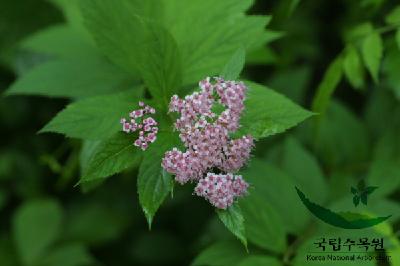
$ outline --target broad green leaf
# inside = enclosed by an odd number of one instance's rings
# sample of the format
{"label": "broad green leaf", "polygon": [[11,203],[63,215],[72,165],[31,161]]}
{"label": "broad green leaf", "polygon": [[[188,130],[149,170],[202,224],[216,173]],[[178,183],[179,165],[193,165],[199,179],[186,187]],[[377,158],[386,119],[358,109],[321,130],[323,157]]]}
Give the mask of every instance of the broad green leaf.
{"label": "broad green leaf", "polygon": [[295,182],[297,187],[306,192],[306,194],[322,203],[327,200],[328,192],[329,191],[322,170],[313,154],[312,154],[303,147],[299,141],[293,138],[287,138],[284,144],[282,166],[283,170],[289,175],[290,175]]}
{"label": "broad green leaf", "polygon": [[66,244],[68,245],[61,246],[53,250],[47,255],[42,258],[39,265],[48,266],[79,266],[96,265],[95,261],[83,245],[79,244]]}
{"label": "broad green leaf", "polygon": [[100,55],[96,49],[91,43],[84,39],[71,27],[65,24],[59,24],[39,31],[29,36],[21,42],[20,46],[22,49],[57,57],[72,58],[81,58],[94,57],[99,57]]}
{"label": "broad green leaf", "polygon": [[132,1],[122,0],[117,2],[110,0],[86,0],[82,2],[82,9],[86,25],[102,51],[111,60],[123,68],[128,72],[133,73],[137,70],[148,87],[152,96],[160,102],[167,106],[169,99],[173,93],[181,85],[181,62],[178,48],[173,38],[165,28],[160,24],[147,18],[162,7],[157,1]]}
{"label": "broad green leaf", "polygon": [[378,32],[374,32],[370,34],[363,40],[362,47],[362,54],[364,62],[374,81],[377,83],[378,81],[379,72],[381,60],[383,55],[383,45],[381,37],[379,33]]}
{"label": "broad green leaf", "polygon": [[[45,1],[25,0],[23,1],[1,1],[0,18],[0,36],[3,36],[0,40],[0,61],[3,67],[4,66],[12,68],[15,57],[15,49],[18,42],[27,35],[40,29],[51,23],[59,21],[59,16],[54,10],[54,8]],[[31,15],[35,13],[35,17]]]}
{"label": "broad green leaf", "polygon": [[266,65],[276,63],[278,59],[278,56],[275,51],[268,47],[261,47],[256,49],[249,52],[246,56],[246,64],[261,65]]}
{"label": "broad green leaf", "polygon": [[286,249],[286,234],[284,226],[278,213],[271,205],[271,203],[262,198],[258,195],[250,191],[248,195],[241,200],[240,204],[245,221],[246,235],[249,241],[250,242],[264,249],[280,253]]}
{"label": "broad green leaf", "polygon": [[[375,196],[375,192],[370,198],[371,198],[371,200],[368,204],[368,210],[369,210],[373,213],[383,214],[388,215],[392,215],[392,216],[389,221],[390,223],[395,224],[399,221],[400,217],[400,206],[399,202],[394,201],[394,200],[382,198],[383,199],[379,199]],[[377,192],[379,191],[378,189]]]}
{"label": "broad green leaf", "polygon": [[225,241],[227,242],[218,242],[210,246],[201,252],[194,260],[191,264],[191,266],[230,266],[235,265],[241,261],[247,255],[245,249],[237,242],[231,242]]}
{"label": "broad green leaf", "polygon": [[346,49],[345,55],[344,57],[343,64],[344,72],[351,85],[355,88],[359,89],[359,88],[363,87],[364,83],[364,71],[361,59],[356,48],[352,45],[349,45]]}
{"label": "broad green leaf", "polygon": [[110,138],[99,143],[88,160],[87,166],[81,177],[80,183],[93,181],[98,179],[102,179],[118,173],[137,164],[140,159],[142,154],[141,150],[133,145],[135,138],[135,136],[131,134],[126,134],[122,132],[118,132]]}
{"label": "broad green leaf", "polygon": [[[91,158],[96,151],[97,147],[103,142],[101,141],[92,141],[84,140],[82,144],[79,160],[80,164],[80,175],[83,176],[89,166],[89,163]],[[81,183],[80,186],[82,192],[85,193],[89,192],[100,186],[105,180],[106,179],[94,179],[94,180]]]}
{"label": "broad green leaf", "polygon": [[311,79],[312,72],[310,67],[306,66],[300,66],[298,67],[289,68],[286,70],[280,71],[273,75],[268,81],[269,86],[278,92],[283,94],[289,98],[297,104],[301,104],[305,102],[307,90],[308,90]]}
{"label": "broad green leaf", "polygon": [[84,23],[80,8],[79,7],[79,3],[83,0],[46,0],[51,2],[54,4],[62,11],[67,22],[71,27],[81,35],[81,37],[91,41],[90,36],[90,35],[87,30],[84,26]]}
{"label": "broad green leaf", "polygon": [[300,3],[302,1],[298,0],[291,0],[289,5],[288,12],[288,16],[291,16]]}
{"label": "broad green leaf", "polygon": [[207,76],[211,76],[219,73],[229,59],[240,47],[244,47],[248,51],[263,46],[270,36],[266,33],[265,28],[266,24],[270,21],[271,17],[265,16],[251,16],[245,15],[246,10],[251,6],[252,0],[222,0],[218,1],[210,0],[193,0],[189,1],[173,0],[162,0],[165,10],[163,23],[173,36],[177,42],[182,59],[183,85],[193,84]]}
{"label": "broad green leaf", "polygon": [[238,204],[234,204],[227,209],[225,210],[221,210],[217,209],[216,211],[218,215],[219,218],[229,231],[233,233],[242,243],[246,248],[247,250],[247,242],[245,225],[245,221],[240,207]]}
{"label": "broad green leaf", "polygon": [[395,34],[395,37],[396,43],[399,49],[400,49],[400,29],[398,29]]}
{"label": "broad green leaf", "polygon": [[47,62],[37,66],[14,82],[6,92],[7,95],[37,95],[55,97],[61,97],[80,98],[115,92],[122,90],[130,83],[134,84],[129,76],[118,68],[103,60],[87,60],[87,58],[76,59],[70,60],[59,60]]}
{"label": "broad green leaf", "polygon": [[121,125],[118,121],[123,117],[128,117],[129,112],[137,108],[142,95],[142,88],[138,88],[119,93],[88,98],[68,105],[65,109],[57,114],[44,128],[40,130],[40,133],[48,132],[52,132],[64,134],[69,137],[91,140],[99,140],[108,138],[119,131],[121,131]]}
{"label": "broad green leaf", "polygon": [[343,169],[338,167],[343,167],[346,169],[351,169],[355,165],[361,164],[366,161],[369,155],[369,136],[368,131],[365,126],[354,113],[341,103],[333,101],[330,106],[325,116],[322,120],[316,133],[316,137],[311,139],[311,134],[309,135],[311,143],[315,148],[316,157],[323,161],[326,167],[330,169]]}
{"label": "broad green leaf", "polygon": [[393,193],[397,189],[400,184],[400,173],[399,169],[400,149],[400,143],[398,140],[398,135],[397,130],[389,129],[391,130],[386,130],[385,134],[377,141],[375,147],[371,164],[369,166],[367,178],[367,184],[370,186],[378,186],[379,188],[373,194],[374,197],[380,197],[387,196]]}
{"label": "broad green leaf", "polygon": [[318,87],[312,103],[312,111],[320,114],[320,116],[324,115],[328,107],[331,98],[342,77],[342,66],[343,60],[341,56],[338,56],[330,65],[324,75],[323,78]]}
{"label": "broad green leaf", "polygon": [[173,181],[171,175],[164,170],[161,165],[162,158],[163,158],[166,151],[172,149],[173,147],[177,147],[178,140],[176,134],[164,132],[158,132],[157,141],[150,145],[144,154],[144,157],[139,169],[138,180],[138,188],[139,200],[150,228],[151,226],[153,218],[156,212],[166,197],[171,192],[173,185]]}
{"label": "broad green leaf", "polygon": [[374,29],[372,24],[369,22],[365,22],[350,28],[349,30],[345,32],[345,39],[346,43],[354,43],[358,42],[367,35],[372,33]]}
{"label": "broad green leaf", "polygon": [[400,29],[398,29],[395,34],[396,43],[398,48],[400,49]]}
{"label": "broad green leaf", "polygon": [[[117,209],[112,208],[111,206],[117,206],[117,204],[111,205],[99,204],[93,205],[94,200],[85,202],[80,199],[75,205],[70,206],[69,211],[68,221],[65,226],[63,232],[63,239],[68,242],[81,243],[88,245],[97,247],[98,246],[103,245],[120,237],[123,232],[129,224],[129,217],[125,216],[125,213]],[[85,195],[84,197],[89,197]]]}
{"label": "broad green leaf", "polygon": [[[398,103],[399,98],[393,97],[393,90],[399,89],[400,93],[400,83],[396,80],[400,80],[395,69],[397,63],[400,64],[400,53],[393,50],[398,48],[394,48],[385,58],[384,68],[383,68],[386,79],[385,80],[390,89],[372,90],[365,108],[364,116],[368,129],[373,135],[377,139],[386,134],[384,133],[391,131],[392,126],[398,123],[395,121],[400,121],[400,109]],[[398,62],[393,65],[389,64],[389,61],[395,61],[398,60]],[[398,54],[397,59],[393,57]],[[385,120],[381,118],[385,116]]]}
{"label": "broad green leaf", "polygon": [[234,80],[239,77],[240,74],[244,66],[245,62],[245,52],[244,48],[241,48],[236,51],[228,62],[225,66],[221,74],[222,77],[227,80]]}
{"label": "broad green leaf", "polygon": [[281,266],[283,265],[277,258],[268,256],[260,255],[252,255],[242,260],[238,265],[239,266]]}
{"label": "broad green leaf", "polygon": [[394,25],[398,25],[400,28],[400,5],[397,5],[385,18],[385,22],[388,24]]}
{"label": "broad green leaf", "polygon": [[239,130],[239,134],[250,134],[257,139],[284,132],[285,131],[295,126],[312,115],[312,113],[295,104],[284,96],[268,88],[258,84],[250,82],[244,82],[248,87],[247,98],[245,101],[245,109],[241,118],[241,129]]}
{"label": "broad green leaf", "polygon": [[101,141],[92,141],[84,140],[82,143],[82,144],[79,161],[80,161],[80,172],[83,173],[86,171],[89,165],[90,159],[96,151],[97,147],[103,142]]}
{"label": "broad green leaf", "polygon": [[288,175],[278,168],[264,160],[253,158],[247,168],[239,173],[254,187],[250,191],[250,193],[255,194],[265,201],[269,203],[274,210],[280,215],[285,231],[297,234],[303,229],[311,217],[306,208],[303,206],[296,193],[295,186],[295,181]]}
{"label": "broad green leaf", "polygon": [[13,237],[19,254],[22,261],[23,265],[33,265],[39,261],[46,253],[50,247],[59,236],[61,232],[62,210],[58,203],[50,199],[46,200],[38,200],[26,202],[16,212],[13,219]]}
{"label": "broad green leaf", "polygon": [[[398,71],[400,68],[400,55],[398,47],[397,48],[394,44],[387,52],[387,56],[385,56],[385,58],[383,66],[383,71],[385,75],[385,80],[388,84],[388,87],[395,93],[397,101],[398,100],[400,99],[400,76],[398,75]],[[390,93],[386,93],[389,95],[387,97],[391,99],[392,95]],[[378,112],[379,113],[383,109],[379,109]],[[390,111],[393,112],[393,108],[391,108]],[[375,99],[370,99],[371,102]],[[389,124],[393,124],[391,123],[386,123]],[[387,117],[387,119],[389,118],[391,117]],[[392,119],[395,118],[394,116]]]}
{"label": "broad green leaf", "polygon": [[373,194],[373,196],[382,197],[388,195],[396,190],[400,184],[400,168],[397,160],[392,159],[390,160],[377,158],[371,163],[367,177],[368,184],[380,187]]}

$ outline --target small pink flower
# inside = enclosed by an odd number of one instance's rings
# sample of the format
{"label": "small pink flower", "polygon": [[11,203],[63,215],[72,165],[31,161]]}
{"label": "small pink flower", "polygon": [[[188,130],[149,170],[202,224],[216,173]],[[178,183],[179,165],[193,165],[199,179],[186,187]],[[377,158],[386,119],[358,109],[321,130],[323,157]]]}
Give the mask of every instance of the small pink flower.
{"label": "small pink flower", "polygon": [[[158,128],[156,127],[157,123],[152,117],[147,117],[140,121],[142,117],[146,115],[155,113],[155,109],[147,105],[146,106],[141,100],[139,103],[140,109],[130,112],[129,115],[131,118],[129,124],[125,118],[121,118],[120,122],[122,125],[122,130],[127,133],[131,133],[136,132],[139,128],[140,130],[138,137],[134,142],[134,146],[141,148],[142,150],[146,150],[148,147],[148,143],[152,143],[156,140],[157,136]],[[146,136],[145,132],[149,132]]]}
{"label": "small pink flower", "polygon": [[220,209],[226,209],[233,204],[235,199],[244,195],[247,193],[248,184],[242,179],[242,176],[229,174],[225,175],[221,174],[208,173],[207,176],[200,180],[195,188],[194,193],[199,196],[206,198],[212,205]]}

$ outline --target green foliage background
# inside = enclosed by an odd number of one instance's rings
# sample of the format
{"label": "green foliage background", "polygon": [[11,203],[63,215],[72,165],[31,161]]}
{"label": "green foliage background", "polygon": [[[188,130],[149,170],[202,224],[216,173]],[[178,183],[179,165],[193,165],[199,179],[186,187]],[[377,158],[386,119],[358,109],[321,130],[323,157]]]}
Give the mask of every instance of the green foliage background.
{"label": "green foliage background", "polygon": [[[386,253],[392,256],[390,263],[378,265],[400,266],[400,74],[400,7],[395,0],[282,1],[220,0],[0,0],[0,89],[4,97],[0,98],[1,147],[0,154],[0,266],[175,265],[257,266],[262,265],[313,265],[322,263],[305,261],[305,254],[315,250],[314,242],[320,237],[334,238],[384,237]],[[244,80],[249,89],[240,134],[251,133],[257,140],[252,159],[241,173],[251,186],[249,195],[226,211],[216,211],[204,200],[192,195],[193,185],[173,185],[173,177],[162,171],[160,162],[164,152],[179,143],[171,128],[172,118],[165,113],[171,94],[184,95],[192,91],[201,78],[220,74],[227,78]],[[119,132],[119,118],[127,114],[141,98],[157,108],[161,129],[156,143],[145,152],[138,151],[132,144],[132,137]],[[333,210],[363,212],[376,216],[393,215],[388,221],[371,229],[345,230],[326,225],[309,213],[297,196],[295,185],[314,201]],[[350,188],[361,181],[379,188],[368,197],[368,204],[354,207]],[[376,265],[374,261],[362,265]]]}

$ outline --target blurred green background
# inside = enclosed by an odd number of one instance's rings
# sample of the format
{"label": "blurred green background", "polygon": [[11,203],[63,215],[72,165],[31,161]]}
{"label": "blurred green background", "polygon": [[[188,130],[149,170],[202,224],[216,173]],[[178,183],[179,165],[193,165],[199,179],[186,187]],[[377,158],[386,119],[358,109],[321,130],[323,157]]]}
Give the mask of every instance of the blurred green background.
{"label": "blurred green background", "polygon": [[[249,53],[243,77],[266,85],[284,94],[303,107],[310,109],[314,95],[328,66],[346,48],[349,29],[368,21],[383,34],[384,54],[377,84],[365,73],[361,88],[356,89],[344,77],[339,83],[327,113],[321,120],[316,133],[313,127],[315,120],[311,118],[298,127],[278,136],[258,142],[250,166],[243,172],[255,186],[262,187],[267,213],[262,222],[254,218],[255,226],[263,238],[251,241],[250,252],[274,259],[249,262],[242,265],[309,265],[301,258],[302,250],[307,250],[307,243],[329,232],[336,236],[351,233],[322,225],[301,206],[291,184],[285,181],[299,175],[308,195],[317,201],[333,208],[352,208],[350,188],[365,178],[369,184],[381,187],[372,196],[367,210],[382,214],[394,214],[388,223],[381,228],[355,232],[363,236],[384,235],[392,254],[400,253],[398,244],[400,225],[400,107],[400,50],[396,43],[396,27],[386,25],[385,18],[398,3],[393,0],[342,0],[338,1],[298,0],[266,1],[257,0],[248,13],[274,16],[268,28],[275,31],[275,40],[262,49]],[[67,99],[37,97],[8,96],[0,98],[0,123],[1,127],[0,166],[0,266],[35,265],[64,266],[98,265],[188,265],[196,259],[194,265],[235,265],[244,250],[217,219],[215,214],[205,201],[192,196],[191,186],[175,186],[174,198],[168,198],[158,212],[150,232],[138,202],[136,188],[136,168],[107,179],[105,183],[88,191],[74,185],[79,181],[82,143],[56,134],[36,134],[50,119],[68,103]],[[37,65],[50,59],[47,54],[30,51],[23,44],[30,35],[52,26],[62,24],[74,11],[62,9],[61,1],[19,0],[0,0],[0,91],[4,92],[19,77]],[[39,256],[41,263],[31,264]]]}

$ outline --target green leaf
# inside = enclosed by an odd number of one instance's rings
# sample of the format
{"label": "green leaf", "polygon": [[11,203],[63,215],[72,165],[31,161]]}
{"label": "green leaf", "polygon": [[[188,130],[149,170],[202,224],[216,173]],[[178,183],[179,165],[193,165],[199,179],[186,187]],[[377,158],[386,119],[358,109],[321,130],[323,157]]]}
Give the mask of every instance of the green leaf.
{"label": "green leaf", "polygon": [[250,242],[266,250],[277,252],[284,252],[286,248],[286,233],[281,218],[275,209],[270,205],[272,204],[256,194],[251,192],[239,202],[242,210],[245,221],[246,234],[249,241]]}
{"label": "green leaf", "polygon": [[78,59],[81,58],[100,57],[99,53],[91,43],[80,36],[72,27],[65,24],[61,24],[59,25],[51,26],[35,33],[29,36],[20,43],[20,47],[25,50],[32,51],[38,53],[42,53],[47,55],[65,58],[74,58]]}
{"label": "green leaf", "polygon": [[395,34],[395,37],[396,43],[399,49],[400,49],[400,29],[398,29]]}
{"label": "green leaf", "polygon": [[87,60],[87,58],[76,59],[70,60],[57,60],[44,63],[34,68],[14,82],[6,92],[7,95],[37,95],[55,97],[61,97],[80,98],[116,92],[124,88],[128,82],[132,82],[132,79],[124,72],[103,60]]}
{"label": "green leaf", "polygon": [[283,265],[277,258],[268,256],[260,255],[252,255],[242,260],[238,265],[239,266],[281,266]]}
{"label": "green leaf", "polygon": [[245,247],[247,250],[247,242],[245,226],[245,222],[240,206],[237,204],[231,205],[228,209],[224,210],[217,209],[216,211],[220,220],[221,220],[228,230],[234,234],[242,243]]}
{"label": "green leaf", "polygon": [[173,181],[171,175],[164,170],[161,165],[162,158],[163,158],[166,151],[171,149],[176,146],[179,141],[176,135],[172,133],[162,132],[162,131],[158,133],[156,142],[150,145],[146,151],[142,162],[139,169],[138,180],[138,188],[139,200],[150,228],[155,214],[158,209],[166,197],[171,192],[173,185]]}
{"label": "green leaf", "polygon": [[274,51],[270,48],[266,46],[267,47],[261,47],[257,49],[250,51],[246,56],[246,64],[253,65],[266,65],[276,63],[278,59],[278,57],[275,51]]}
{"label": "green leaf", "polygon": [[379,33],[378,32],[374,32],[370,34],[363,40],[362,47],[362,54],[364,62],[373,79],[377,84],[378,81],[378,77],[380,65],[383,54],[383,45],[381,37]]}
{"label": "green leaf", "polygon": [[[385,198],[377,199],[373,198],[375,199],[371,201],[368,204],[368,210],[369,210],[374,213],[385,214],[392,214],[392,218],[388,221],[395,225],[399,220],[400,216],[400,206],[399,202]],[[376,197],[375,194],[374,197]]]}
{"label": "green leaf", "polygon": [[163,24],[171,33],[175,39],[178,45],[182,60],[182,65],[183,85],[187,85],[195,83],[207,76],[211,76],[219,73],[226,63],[239,48],[243,47],[248,51],[263,46],[267,40],[272,37],[265,30],[266,24],[270,21],[271,17],[267,16],[250,16],[245,14],[247,9],[251,6],[252,0],[222,0],[218,1],[210,0],[193,0],[189,1],[173,0],[162,0],[165,10],[164,15]]}
{"label": "green leaf", "polygon": [[320,202],[326,201],[329,190],[324,175],[320,166],[319,165],[317,160],[312,153],[305,149],[297,139],[289,137],[286,140],[284,144],[282,165],[282,169],[294,180],[295,184],[309,195]]}
{"label": "green leaf", "polygon": [[239,77],[240,74],[244,66],[245,62],[245,49],[243,48],[239,48],[233,55],[229,61],[225,66],[221,74],[222,77],[227,80],[234,80]]}
{"label": "green leaf", "polygon": [[288,16],[291,16],[300,3],[300,0],[291,0],[289,5],[288,12]]}
{"label": "green leaf", "polygon": [[40,265],[47,266],[79,266],[94,265],[95,261],[83,245],[79,244],[68,244],[63,246],[59,247],[52,251],[40,261]]}
{"label": "green leaf", "polygon": [[[383,71],[385,75],[385,82],[387,82],[388,86],[395,94],[397,102],[392,100],[394,100],[391,93],[385,93],[385,91],[379,90],[381,95],[384,95],[386,96],[386,105],[381,104],[385,107],[390,111],[390,114],[392,114],[394,108],[391,106],[395,106],[400,98],[400,77],[398,74],[398,69],[400,69],[400,55],[399,50],[395,46],[387,51],[387,55],[384,60]],[[389,115],[388,119],[395,121],[396,116],[390,117]],[[388,123],[385,120],[386,127],[394,123]],[[381,113],[383,109],[382,106],[377,113]],[[377,116],[381,119],[381,115]],[[392,104],[388,106],[388,103]],[[383,125],[383,121],[382,122]]]}
{"label": "green leaf", "polygon": [[93,201],[84,201],[80,200],[75,204],[69,207],[69,218],[63,230],[63,239],[68,242],[81,243],[88,245],[97,247],[103,245],[120,237],[126,228],[130,221],[123,211],[118,208],[114,208],[111,206],[117,206],[119,202],[111,205],[108,201],[101,204],[93,205]]}
{"label": "green leaf", "polygon": [[316,95],[314,97],[312,104],[312,111],[318,113],[322,116],[324,115],[327,109],[330,102],[332,96],[342,77],[342,68],[343,60],[341,56],[338,56],[330,65],[324,75],[322,80],[318,86]]}
{"label": "green leaf", "polygon": [[353,45],[349,45],[346,49],[346,52],[344,57],[343,64],[344,72],[351,85],[355,88],[359,89],[359,88],[363,87],[364,83],[364,74],[362,62],[357,50]]}
{"label": "green leaf", "polygon": [[400,5],[397,5],[385,18],[385,22],[388,24],[394,25],[398,25],[400,28]]}
{"label": "green leaf", "polygon": [[291,177],[281,170],[270,163],[264,160],[253,158],[250,162],[249,166],[244,170],[240,172],[244,179],[251,184],[254,189],[249,192],[255,194],[265,201],[270,203],[272,208],[280,215],[285,231],[296,234],[305,227],[311,217],[306,208],[304,207],[296,194],[295,187],[295,182]]}
{"label": "green leaf", "polygon": [[141,75],[149,89],[153,97],[166,106],[175,89],[180,87],[182,75],[180,55],[175,41],[169,33],[162,25],[148,19],[150,15],[156,17],[158,11],[162,6],[156,1],[128,1],[124,0],[116,2],[109,0],[87,0],[82,2],[82,9],[87,28],[91,33],[100,48],[111,60],[132,74],[137,70]]}
{"label": "green leaf", "polygon": [[285,131],[295,126],[312,115],[312,113],[297,105],[282,95],[268,88],[258,84],[250,82],[245,82],[248,87],[247,98],[245,101],[245,109],[241,118],[241,123],[242,127],[237,134],[250,134],[257,139],[284,132]]}
{"label": "green leaf", "polygon": [[305,102],[307,92],[311,80],[312,72],[310,66],[299,66],[297,67],[292,67],[282,71],[280,71],[273,75],[268,81],[269,86],[278,92],[283,94],[290,99],[296,103],[300,104]]}
{"label": "green leaf", "polygon": [[87,40],[93,41],[90,39],[90,35],[84,26],[83,19],[80,8],[79,9],[79,4],[82,0],[46,0],[51,2],[57,6],[63,13],[67,23],[80,35],[84,38],[89,39]]}
{"label": "green leaf", "polygon": [[39,261],[46,253],[50,247],[59,236],[61,232],[62,210],[58,203],[50,199],[46,200],[38,200],[26,202],[16,212],[13,219],[13,237],[19,254],[24,265],[33,265]]}
{"label": "green leaf", "polygon": [[191,264],[191,266],[202,266],[206,265],[211,266],[230,266],[235,265],[243,259],[247,255],[245,250],[243,248],[238,242],[227,241],[225,242],[218,242],[208,247],[199,254],[194,260]]}
{"label": "green leaf", "polygon": [[121,131],[121,125],[118,121],[123,117],[128,117],[129,112],[134,110],[142,96],[143,92],[142,88],[136,88],[131,90],[109,95],[105,95],[89,98],[70,104],[62,111],[57,114],[44,128],[40,130],[40,133],[49,132],[64,134],[69,137],[91,140],[99,140],[108,138],[119,131]]}
{"label": "green leaf", "polygon": [[92,181],[105,178],[118,173],[137,164],[141,157],[141,151],[136,147],[133,144],[135,137],[129,134],[126,134],[122,132],[118,132],[110,138],[97,144],[91,156],[87,159],[88,163],[81,177],[80,183]]}
{"label": "green leaf", "polygon": [[369,22],[365,22],[360,24],[359,24],[354,27],[352,27],[347,31],[345,33],[345,39],[346,43],[354,43],[358,42],[367,35],[372,33],[374,30],[373,25]]}
{"label": "green leaf", "polygon": [[374,193],[374,197],[382,197],[387,196],[393,193],[399,187],[400,183],[399,158],[400,160],[400,144],[398,136],[398,131],[392,128],[385,131],[383,136],[380,137],[375,146],[373,154],[372,162],[369,166],[367,178],[366,179],[368,184],[372,184],[380,187]]}
{"label": "green leaf", "polygon": [[358,189],[357,189],[353,187],[351,187],[351,193],[355,195],[358,194]]}
{"label": "green leaf", "polygon": [[311,143],[314,141],[316,157],[323,161],[325,167],[329,167],[331,169],[336,169],[344,167],[346,169],[350,168],[354,165],[358,165],[368,160],[370,145],[368,131],[365,126],[355,114],[345,106],[339,102],[333,101],[330,106],[323,120],[322,119],[317,132],[317,137],[311,139],[312,134],[309,134]]}
{"label": "green leaf", "polygon": [[397,160],[387,160],[378,158],[371,163],[367,177],[368,183],[375,184],[379,185],[379,189],[374,192],[374,196],[381,197],[388,195],[397,189],[400,183],[400,179],[399,166]]}

